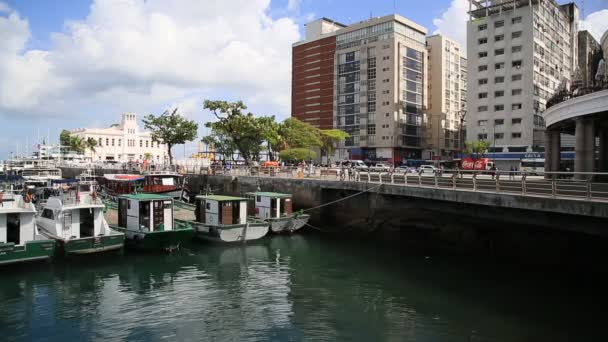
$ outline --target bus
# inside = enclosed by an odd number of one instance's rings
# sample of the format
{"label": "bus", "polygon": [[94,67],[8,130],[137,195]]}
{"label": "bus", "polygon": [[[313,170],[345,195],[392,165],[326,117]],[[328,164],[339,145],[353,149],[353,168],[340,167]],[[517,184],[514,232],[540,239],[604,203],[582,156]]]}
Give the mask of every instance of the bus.
{"label": "bus", "polygon": [[545,159],[543,158],[523,158],[525,159],[521,159],[520,166],[520,171],[523,172],[530,174],[537,175],[542,174],[544,173]]}

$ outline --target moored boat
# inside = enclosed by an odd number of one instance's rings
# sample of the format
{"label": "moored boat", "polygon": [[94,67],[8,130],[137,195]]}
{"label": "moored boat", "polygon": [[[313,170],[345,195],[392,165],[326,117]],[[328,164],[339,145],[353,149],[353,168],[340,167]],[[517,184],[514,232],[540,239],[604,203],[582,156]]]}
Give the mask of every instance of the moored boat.
{"label": "moored boat", "polygon": [[144,174],[144,178],[142,190],[143,193],[165,195],[174,198],[178,198],[187,197],[187,191],[184,186],[185,185],[184,176],[176,172],[170,171],[152,171]]}
{"label": "moored boat", "polygon": [[54,256],[55,248],[55,242],[44,238],[37,234],[35,223],[35,217],[36,211],[33,203],[25,201],[21,195],[5,193],[0,193],[0,265],[40,260],[49,260]]}
{"label": "moored boat", "polygon": [[247,210],[248,200],[244,198],[227,196],[210,195],[206,196],[196,196],[195,221],[190,221],[196,232],[196,236],[201,239],[219,242],[228,242],[247,241],[259,239],[265,236],[268,232],[269,227],[267,222],[254,218],[247,218]]}
{"label": "moored boat", "polygon": [[110,228],[105,219],[103,213],[105,206],[95,192],[95,182],[78,182],[75,188],[50,197],[42,207],[42,211],[37,215],[36,224],[41,235],[56,241],[60,249],[67,255],[89,254],[110,251],[121,250],[124,245],[124,234]]}
{"label": "moored boat", "polygon": [[290,194],[271,192],[255,192],[246,194],[254,203],[253,211],[249,213],[256,218],[263,220],[269,223],[270,229],[273,233],[292,233],[306,225],[310,218],[309,214],[293,212],[293,208],[292,195]]}
{"label": "moored boat", "polygon": [[162,250],[171,251],[178,248],[184,243],[192,239],[194,232],[193,228],[188,224],[184,222],[174,220],[174,202],[173,198],[167,196],[151,194],[134,194],[130,195],[123,195],[118,197],[118,226],[111,225],[113,229],[123,232],[127,240],[127,246],[131,246],[139,249],[154,250]]}

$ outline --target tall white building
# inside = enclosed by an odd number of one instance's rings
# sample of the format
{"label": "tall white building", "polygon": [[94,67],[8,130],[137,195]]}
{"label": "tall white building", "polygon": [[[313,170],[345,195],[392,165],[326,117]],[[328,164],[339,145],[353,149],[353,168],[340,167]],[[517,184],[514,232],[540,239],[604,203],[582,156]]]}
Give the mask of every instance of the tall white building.
{"label": "tall white building", "polygon": [[135,113],[124,113],[120,124],[113,125],[108,128],[84,128],[71,131],[72,135],[85,139],[92,138],[98,142],[95,151],[88,149],[85,151],[85,155],[92,160],[131,162],[143,161],[148,152],[152,157],[152,160],[156,163],[163,163],[168,162],[168,155],[166,145],[152,141],[150,132],[140,130]]}
{"label": "tall white building", "polygon": [[467,141],[487,140],[491,146],[491,151],[506,152],[520,152],[543,151],[545,123],[540,115],[545,109],[546,102],[561,84],[570,80],[577,66],[577,51],[578,9],[574,3],[559,5],[555,0],[470,0],[470,19],[467,25],[468,84]]}
{"label": "tall white building", "polygon": [[435,158],[445,159],[456,156],[456,152],[461,150],[461,117],[466,109],[467,85],[467,69],[465,53],[459,43],[442,35],[435,35],[427,37],[428,65],[428,124],[426,141]]}

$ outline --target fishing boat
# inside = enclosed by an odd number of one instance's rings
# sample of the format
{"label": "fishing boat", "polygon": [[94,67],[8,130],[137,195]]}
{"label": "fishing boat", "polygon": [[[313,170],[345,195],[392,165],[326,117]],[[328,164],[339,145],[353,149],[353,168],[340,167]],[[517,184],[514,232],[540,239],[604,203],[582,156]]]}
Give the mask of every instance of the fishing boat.
{"label": "fishing boat", "polygon": [[0,193],[0,265],[40,260],[49,260],[54,256],[55,248],[55,242],[40,236],[37,232],[35,222],[35,217],[36,211],[33,203],[25,201],[22,195],[7,193]]}
{"label": "fishing boat", "polygon": [[167,196],[152,194],[133,194],[129,195],[123,195],[118,197],[118,226],[111,225],[113,229],[123,232],[127,240],[127,245],[140,249],[155,250],[162,250],[171,251],[179,248],[181,244],[192,239],[194,232],[193,228],[186,222],[174,220],[174,202],[173,198]]}
{"label": "fishing boat", "polygon": [[66,255],[73,255],[88,254],[119,250],[124,246],[124,234],[110,228],[105,219],[103,213],[105,207],[95,190],[96,183],[92,181],[80,181],[73,187],[64,192],[64,190],[50,196],[42,206],[42,210],[38,215],[36,221],[39,232],[45,237],[56,241],[61,251]]}
{"label": "fishing boat", "polygon": [[247,241],[259,239],[263,237],[268,233],[269,227],[268,223],[262,220],[255,218],[247,217],[247,208],[248,202],[247,198],[212,195],[207,195],[205,196],[197,196],[195,204],[195,220],[190,222],[196,231],[196,236],[201,239],[219,242],[228,242]]}
{"label": "fishing boat", "polygon": [[102,192],[105,197],[115,200],[122,195],[137,193],[141,192],[142,186],[144,179],[143,175],[131,174],[106,174],[100,179]]}
{"label": "fishing boat", "polygon": [[187,197],[187,191],[185,188],[184,176],[176,172],[170,171],[152,171],[144,174],[144,178],[142,190],[143,193],[165,195],[174,198],[180,198]]}
{"label": "fishing boat", "polygon": [[293,213],[293,208],[292,195],[290,194],[271,192],[254,192],[246,194],[254,203],[253,209],[249,214],[257,218],[268,222],[270,226],[270,230],[274,233],[292,233],[306,225],[310,219],[310,215],[302,213]]}

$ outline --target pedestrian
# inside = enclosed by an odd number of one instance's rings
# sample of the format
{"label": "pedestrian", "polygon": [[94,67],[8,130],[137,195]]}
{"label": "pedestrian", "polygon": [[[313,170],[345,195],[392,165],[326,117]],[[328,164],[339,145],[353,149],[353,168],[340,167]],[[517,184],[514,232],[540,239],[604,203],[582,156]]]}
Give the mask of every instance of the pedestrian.
{"label": "pedestrian", "polygon": [[491,169],[492,180],[496,179],[495,178],[497,169],[496,166],[492,166]]}

